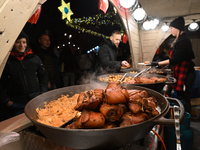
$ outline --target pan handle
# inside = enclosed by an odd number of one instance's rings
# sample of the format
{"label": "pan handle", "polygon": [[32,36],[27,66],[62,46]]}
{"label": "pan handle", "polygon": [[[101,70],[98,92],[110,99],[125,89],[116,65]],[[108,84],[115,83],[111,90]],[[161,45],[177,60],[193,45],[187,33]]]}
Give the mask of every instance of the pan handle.
{"label": "pan handle", "polygon": [[167,77],[167,81],[164,83],[167,85],[171,85],[176,83],[176,79],[173,77]]}
{"label": "pan handle", "polygon": [[[184,119],[185,114],[185,110],[183,105],[180,100],[176,99],[177,98],[166,97],[168,101],[175,103],[178,103],[180,110],[180,122],[181,124]],[[175,120],[173,119],[169,119],[162,117],[154,120],[153,121],[154,123],[162,125],[167,125],[165,126],[171,125],[175,125]],[[173,109],[173,106],[168,107],[171,108],[168,110]]]}

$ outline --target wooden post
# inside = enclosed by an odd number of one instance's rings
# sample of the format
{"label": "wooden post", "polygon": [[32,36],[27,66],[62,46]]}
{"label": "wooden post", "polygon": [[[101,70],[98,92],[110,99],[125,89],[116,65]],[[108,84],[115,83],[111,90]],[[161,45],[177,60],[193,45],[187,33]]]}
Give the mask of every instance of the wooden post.
{"label": "wooden post", "polygon": [[46,0],[0,0],[0,77],[1,75],[8,57],[11,50],[16,39],[23,28],[27,21],[37,9],[39,6],[43,4]]}

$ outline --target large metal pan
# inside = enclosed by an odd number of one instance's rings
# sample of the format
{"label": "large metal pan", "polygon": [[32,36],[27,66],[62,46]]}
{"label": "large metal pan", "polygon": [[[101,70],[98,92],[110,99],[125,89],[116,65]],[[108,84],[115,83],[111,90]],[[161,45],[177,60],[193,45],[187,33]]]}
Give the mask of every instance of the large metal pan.
{"label": "large metal pan", "polygon": [[[168,69],[156,69],[154,68],[149,71],[145,73],[149,73],[152,74],[165,75],[163,76],[169,75],[173,73],[174,72]],[[120,72],[123,73],[129,73],[133,72],[133,71],[138,73],[139,72],[143,70],[145,68],[127,68],[125,69],[121,69]]]}
{"label": "large metal pan", "polygon": [[[101,88],[105,89],[107,86],[105,83],[103,86],[91,84],[86,84],[82,85],[71,86],[50,91],[38,96],[33,99],[26,105],[25,110],[26,115],[38,129],[42,132],[45,137],[54,142],[60,145],[76,149],[106,149],[117,148],[136,141],[142,138],[150,132],[153,127],[157,124],[164,125],[174,125],[175,121],[172,119],[163,118],[168,112],[171,106],[169,104],[168,100],[163,96],[159,93],[150,89],[138,86],[134,86],[131,88],[142,90],[146,90],[149,96],[153,96],[157,99],[160,110],[160,114],[148,120],[138,124],[132,125],[126,127],[122,127],[107,129],[68,129],[49,126],[41,123],[37,122],[37,117],[36,108],[43,108],[45,102],[49,102],[58,98],[64,94],[74,95],[75,93],[79,93],[83,91],[97,88]],[[182,104],[179,100],[175,99],[171,99],[172,103],[177,103],[180,107],[180,117],[182,121],[184,117],[184,108]]]}
{"label": "large metal pan", "polygon": [[[176,79],[172,77],[167,77],[162,75],[154,74],[144,73],[141,75],[145,75],[148,78],[155,77],[162,78],[166,78],[166,81],[164,82],[155,83],[145,84],[135,84],[133,85],[140,86],[141,86],[152,89],[159,92],[162,90],[165,85],[171,85],[176,83]],[[108,77],[108,76],[112,74],[104,74],[105,75],[101,75],[97,77],[97,81],[103,83],[101,82],[104,82],[99,80],[100,76],[102,78]],[[133,77],[137,74],[135,73],[127,73],[126,77]],[[112,73],[113,76],[114,75],[124,75],[124,73]],[[133,86],[130,84],[123,84],[121,85],[125,85],[129,87],[129,86]]]}

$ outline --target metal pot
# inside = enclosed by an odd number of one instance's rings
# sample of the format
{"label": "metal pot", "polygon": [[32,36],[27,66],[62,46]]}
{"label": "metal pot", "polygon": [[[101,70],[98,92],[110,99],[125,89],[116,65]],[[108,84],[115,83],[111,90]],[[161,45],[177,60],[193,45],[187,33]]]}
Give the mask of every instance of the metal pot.
{"label": "metal pot", "polygon": [[[165,85],[171,85],[176,83],[176,79],[172,77],[168,77],[161,75],[156,74],[142,73],[143,76],[144,74],[147,78],[156,77],[160,78],[164,78],[168,79],[164,82],[154,83],[144,84],[123,84],[121,85],[125,85],[129,88],[133,87],[131,86],[134,85],[141,86],[149,88],[155,90],[159,92],[162,90]],[[103,74],[105,75],[98,76],[97,79],[98,82],[104,82],[99,80],[100,77],[103,78],[107,77],[112,74]],[[133,77],[137,74],[135,73],[127,73],[126,77]],[[111,75],[124,75],[124,73],[114,73]]]}
{"label": "metal pot", "polygon": [[[149,133],[152,128],[157,124],[164,125],[174,125],[174,120],[165,118],[164,117],[168,112],[171,106],[170,106],[168,101],[164,96],[157,92],[150,89],[139,86],[134,86],[135,89],[146,90],[149,96],[153,96],[157,99],[160,110],[160,114],[148,120],[138,124],[132,125],[125,127],[120,127],[109,129],[69,129],[54,127],[37,122],[37,117],[36,108],[43,108],[45,102],[49,102],[58,98],[64,94],[68,94],[71,96],[75,94],[75,93],[79,93],[83,91],[98,88],[102,88],[104,89],[108,86],[105,84],[99,86],[90,84],[71,86],[50,91],[38,96],[33,99],[26,105],[25,110],[26,115],[38,129],[42,132],[45,137],[54,142],[60,145],[76,149],[104,149],[117,148],[136,141],[142,138]],[[184,117],[184,108],[181,102],[176,99],[170,100],[179,104],[181,112],[180,115],[182,121]]]}
{"label": "metal pot", "polygon": [[[156,69],[154,68],[149,71],[145,73],[148,73],[153,74],[164,75],[164,76],[168,75],[173,74],[173,71],[171,71],[167,69]],[[124,69],[121,69],[120,72],[123,73],[129,73],[134,71],[138,73],[139,72],[143,70],[145,68],[128,68]],[[151,72],[152,70],[156,71],[152,73]]]}

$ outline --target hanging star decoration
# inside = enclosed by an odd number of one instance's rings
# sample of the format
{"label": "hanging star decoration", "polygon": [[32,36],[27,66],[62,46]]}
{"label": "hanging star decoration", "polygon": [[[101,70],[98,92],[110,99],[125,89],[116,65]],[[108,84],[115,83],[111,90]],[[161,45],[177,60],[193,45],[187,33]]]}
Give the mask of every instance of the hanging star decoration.
{"label": "hanging star decoration", "polygon": [[70,3],[67,3],[67,5],[64,1],[64,0],[61,1],[61,6],[60,6],[57,8],[61,11],[62,15],[62,17],[63,21],[66,17],[68,21],[71,22],[71,15],[73,15],[74,14],[70,8]]}

